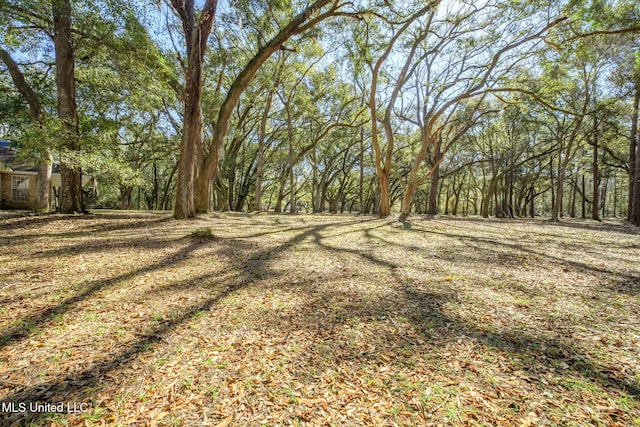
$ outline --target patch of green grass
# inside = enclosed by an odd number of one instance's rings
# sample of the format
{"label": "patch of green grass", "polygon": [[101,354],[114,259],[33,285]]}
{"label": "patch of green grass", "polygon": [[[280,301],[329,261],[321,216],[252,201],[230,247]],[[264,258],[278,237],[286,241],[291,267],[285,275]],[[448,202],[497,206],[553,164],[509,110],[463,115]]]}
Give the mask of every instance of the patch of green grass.
{"label": "patch of green grass", "polygon": [[219,388],[213,385],[208,387],[205,393],[208,396],[213,400],[217,400],[219,396],[220,392]]}
{"label": "patch of green grass", "polygon": [[191,316],[191,319],[195,321],[199,321],[206,317],[207,313],[208,312],[204,310],[200,310],[196,312]]}
{"label": "patch of green grass", "polygon": [[18,319],[13,321],[9,324],[9,328],[13,328],[17,329],[31,333],[35,332],[38,328],[36,324],[33,322],[21,319]]}
{"label": "patch of green grass", "polygon": [[83,315],[83,320],[90,322],[93,322],[98,320],[98,315],[95,313],[87,313]]}
{"label": "patch of green grass", "polygon": [[384,383],[377,378],[368,376],[364,378],[364,385],[365,387],[382,389],[383,387],[384,389]]}
{"label": "patch of green grass", "polygon": [[289,387],[285,387],[281,389],[280,389],[279,393],[284,395],[288,397],[288,403],[296,405],[300,403],[300,399],[301,397],[300,393],[296,391]]}
{"label": "patch of green grass", "polygon": [[206,239],[213,239],[214,237],[212,231],[210,227],[205,227],[198,229],[194,230],[191,234],[191,236],[195,238]]}
{"label": "patch of green grass", "polygon": [[231,345],[223,345],[221,346],[215,346],[211,348],[211,352],[216,353],[216,352],[221,353],[229,351],[233,349],[233,346]]}
{"label": "patch of green grass", "polygon": [[118,408],[124,405],[127,401],[130,396],[130,392],[126,391],[122,393],[118,393],[114,395],[114,399],[116,403],[116,408]]}
{"label": "patch of green grass", "polygon": [[634,399],[626,394],[621,396],[616,399],[616,404],[621,408],[625,410],[628,410],[632,408],[636,403],[635,399]]}
{"label": "patch of green grass", "polygon": [[58,313],[54,315],[53,320],[57,325],[62,326],[67,326],[67,324],[63,314],[62,313]]}
{"label": "patch of green grass", "polygon": [[154,342],[150,341],[146,340],[148,341],[144,341],[140,346],[140,350],[143,352],[145,352],[153,350],[155,347],[156,346]]}
{"label": "patch of green grass", "polygon": [[160,425],[173,427],[182,425],[182,419],[179,417],[171,415],[167,415],[160,420]]}
{"label": "patch of green grass", "polygon": [[167,363],[170,359],[170,357],[168,356],[163,356],[159,358],[153,363],[153,367],[157,369]]}
{"label": "patch of green grass", "polygon": [[597,393],[601,391],[597,384],[587,378],[569,377],[570,378],[565,378],[560,381],[560,385],[568,390],[583,391],[587,391],[593,393]]}
{"label": "patch of green grass", "polygon": [[420,395],[420,400],[423,405],[431,405],[442,402],[447,399],[452,395],[451,391],[439,385],[435,384],[426,388]]}
{"label": "patch of green grass", "polygon": [[400,405],[394,405],[390,407],[387,411],[388,414],[394,416],[392,417],[396,417],[401,413],[402,409],[402,406]]}
{"label": "patch of green grass", "polygon": [[38,427],[46,425],[55,425],[60,424],[64,426],[69,426],[68,422],[62,414],[45,413],[39,415],[35,418],[20,425],[27,427]]}
{"label": "patch of green grass", "polygon": [[82,417],[86,420],[90,422],[95,422],[100,421],[100,419],[104,416],[106,412],[106,408],[105,408],[98,406],[94,406],[91,411],[82,414]]}
{"label": "patch of green grass", "polygon": [[453,404],[448,404],[445,411],[445,417],[451,421],[452,422],[456,422],[461,420],[461,411],[455,403],[451,403]]}
{"label": "patch of green grass", "polygon": [[253,378],[249,378],[241,382],[243,388],[249,392],[252,392],[254,389],[255,385],[255,381]]}

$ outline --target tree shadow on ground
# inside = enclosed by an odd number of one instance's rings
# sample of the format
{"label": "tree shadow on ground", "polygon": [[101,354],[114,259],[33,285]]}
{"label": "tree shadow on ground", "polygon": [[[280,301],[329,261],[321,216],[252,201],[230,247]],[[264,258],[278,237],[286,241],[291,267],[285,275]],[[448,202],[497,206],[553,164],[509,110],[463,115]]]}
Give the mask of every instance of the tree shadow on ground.
{"label": "tree shadow on ground", "polygon": [[63,315],[72,310],[80,303],[92,297],[99,292],[107,289],[115,284],[170,265],[184,258],[201,246],[200,242],[193,242],[193,243],[160,261],[140,268],[135,270],[117,275],[105,280],[89,281],[83,283],[78,286],[80,290],[76,293],[64,299],[60,302],[52,306],[34,312],[13,322],[17,326],[10,326],[0,332],[0,349],[8,345],[17,341],[25,339],[37,332],[56,316]]}
{"label": "tree shadow on ground", "polygon": [[514,219],[508,218],[484,218],[476,216],[449,216],[439,215],[435,217],[420,216],[410,220],[417,221],[437,222],[441,221],[447,223],[471,223],[490,227],[494,226],[499,230],[498,224],[529,224],[546,227],[554,228],[571,228],[581,230],[612,232],[631,235],[640,235],[640,229],[623,221],[617,222],[606,221],[600,222],[589,220],[581,220],[575,219],[556,221],[552,221],[545,219],[518,218]]}
{"label": "tree shadow on ground", "polygon": [[[32,230],[47,225],[73,225],[74,229],[66,231],[45,234],[49,238],[71,238],[91,235],[97,232],[122,231],[133,231],[146,229],[169,222],[174,221],[172,217],[168,215],[159,217],[154,215],[110,214],[96,214],[74,215],[49,214],[41,216],[14,218],[0,222],[0,228],[3,232],[0,236],[0,245],[10,245],[16,242],[44,237],[39,233],[20,233],[8,234],[11,232]],[[116,223],[95,225],[94,223],[84,225],[83,222],[94,221],[98,219],[105,221],[112,221]]]}
{"label": "tree shadow on ground", "polygon": [[[189,277],[162,287],[163,292],[191,288],[203,282],[212,281],[213,296],[181,309],[177,315],[155,327],[137,334],[138,339],[114,355],[107,355],[81,371],[67,377],[63,372],[53,380],[40,383],[34,386],[16,384],[12,392],[0,400],[0,405],[16,402],[30,402],[45,401],[55,404],[60,396],[85,401],[90,397],[84,393],[112,370],[122,368],[143,353],[149,351],[149,343],[157,342],[180,326],[191,320],[197,313],[210,310],[221,300],[255,280],[255,272],[268,271],[267,264],[283,251],[322,229],[337,225],[333,223],[319,226],[302,227],[299,233],[286,240],[275,248],[260,250],[248,258],[241,256],[242,252],[254,247],[241,239],[206,239],[187,237],[189,244],[161,260],[143,267],[117,275],[106,280],[90,281],[82,284],[80,291],[56,304],[34,312],[16,322],[17,326],[5,328],[0,334],[0,349],[20,342],[37,333],[54,318],[74,309],[82,302],[118,283],[173,264],[187,257],[198,249],[207,245],[216,247],[222,256],[226,256],[230,266],[228,270],[240,272],[232,281],[220,282],[215,279],[224,272],[207,273],[194,277]],[[5,422],[35,418],[38,414],[0,414],[0,421],[5,415]],[[115,224],[109,230],[119,229]],[[106,250],[111,250],[111,246],[107,245]]]}
{"label": "tree shadow on ground", "polygon": [[[414,227],[409,229],[425,239],[430,235],[436,235],[457,240],[463,243],[469,248],[475,251],[468,254],[462,253],[452,253],[449,259],[453,262],[459,262],[465,259],[477,260],[478,255],[484,253],[491,262],[500,262],[508,260],[515,266],[521,261],[513,254],[524,254],[542,262],[550,263],[560,268],[569,268],[581,272],[603,276],[610,290],[631,295],[638,295],[640,291],[640,272],[629,273],[613,270],[603,265],[595,265],[573,259],[567,259],[551,254],[543,248],[535,248],[523,241],[511,240],[497,233],[494,237],[480,237],[467,235],[462,232],[454,232],[430,229],[423,227]],[[571,249],[569,244],[566,251],[571,251],[569,255],[582,254],[592,249],[594,255],[604,256],[598,250],[574,245]],[[501,253],[507,254],[502,260],[493,255]],[[393,244],[393,242],[386,240],[384,244]],[[477,220],[466,220],[474,222]],[[557,239],[556,235],[552,236]]]}
{"label": "tree shadow on ground", "polygon": [[[544,331],[537,331],[537,335],[520,330],[509,330],[501,332],[490,332],[450,313],[446,314],[441,310],[442,303],[453,299],[455,291],[447,291],[447,298],[443,300],[442,293],[435,293],[430,289],[419,289],[409,284],[406,279],[396,274],[402,267],[399,263],[384,261],[364,251],[347,250],[347,252],[360,257],[363,261],[389,269],[395,278],[397,289],[404,295],[397,304],[386,307],[392,312],[404,312],[407,306],[416,306],[416,311],[412,318],[415,328],[421,331],[424,320],[430,325],[435,318],[441,324],[449,325],[453,335],[472,337],[487,346],[494,347],[510,354],[516,354],[528,360],[531,366],[526,367],[528,371],[533,372],[552,363],[561,370],[567,365],[576,375],[585,376],[605,387],[614,387],[633,396],[640,397],[640,384],[634,379],[621,376],[612,369],[582,353],[580,345],[567,338],[552,335]],[[451,254],[450,263],[457,263],[461,257],[473,262],[477,265],[497,247],[505,247],[511,250],[524,251],[545,258],[549,262],[564,265],[568,265],[580,270],[608,274],[609,283],[623,284],[632,283],[636,290],[639,282],[638,276],[615,273],[605,269],[595,268],[579,262],[563,260],[547,255],[540,251],[531,251],[514,242],[508,243],[485,238],[482,242],[490,244],[489,248],[475,248],[475,252],[468,254]],[[313,233],[315,243],[324,249],[334,252],[338,255],[346,252],[344,248],[333,248],[323,243],[322,237],[318,233]],[[441,233],[449,238],[475,241],[479,239],[462,235]],[[492,258],[493,262],[504,263],[505,259]],[[506,260],[508,266],[512,265],[513,261],[509,256]],[[364,233],[372,239],[371,229]],[[385,245],[393,244],[385,239]]]}
{"label": "tree shadow on ground", "polygon": [[[157,262],[102,280],[85,282],[77,293],[52,306],[21,319],[26,324],[35,325],[35,329],[9,328],[2,331],[0,349],[33,335],[56,315],[72,310],[81,302],[118,283],[176,263],[205,247],[213,251],[227,262],[222,270],[206,271],[170,282],[157,289],[164,292],[176,292],[198,286],[208,286],[212,295],[182,307],[171,319],[139,332],[135,341],[72,374],[61,372],[52,380],[32,386],[17,386],[0,400],[0,404],[22,401],[53,401],[60,396],[85,401],[92,386],[104,381],[108,372],[124,368],[149,350],[149,344],[159,342],[193,319],[196,313],[213,310],[226,298],[249,286],[264,286],[264,293],[273,288],[292,295],[302,295],[304,303],[293,312],[283,313],[274,309],[265,311],[256,327],[287,336],[293,326],[313,332],[324,347],[309,350],[329,366],[348,360],[375,360],[387,348],[397,349],[399,341],[420,352],[436,352],[447,343],[468,340],[525,361],[524,369],[532,375],[551,366],[558,370],[569,370],[575,375],[587,378],[606,388],[612,387],[636,397],[640,395],[640,387],[634,379],[620,377],[618,373],[581,352],[580,343],[553,335],[553,331],[538,331],[534,334],[517,329],[492,331],[455,314],[447,305],[460,303],[455,288],[448,286],[434,288],[434,282],[414,283],[403,274],[403,260],[389,260],[383,250],[366,247],[351,249],[331,243],[329,236],[351,234],[366,241],[378,240],[382,248],[388,245],[399,245],[374,234],[375,229],[391,228],[389,221],[369,220],[354,231],[349,228],[354,221],[305,226],[246,235],[241,238],[216,236],[212,239],[189,239],[186,245]],[[359,269],[381,270],[390,280],[381,294],[364,295],[339,288],[342,281],[350,280],[346,274],[338,274],[338,279],[309,278],[305,273],[288,272],[278,265],[282,256],[307,245],[331,257],[360,263]],[[353,321],[362,322],[382,322],[390,327],[370,338],[369,346],[363,348],[344,340],[332,341],[336,331]],[[487,248],[476,247],[466,261],[477,263],[497,248],[532,253],[530,249],[517,244],[491,239],[482,239]],[[395,318],[404,318],[411,330],[417,331],[421,341],[417,341],[415,335],[405,334]],[[460,234],[437,233],[450,239],[471,242],[479,240]],[[255,238],[280,234],[278,241],[266,245]],[[534,255],[562,265],[568,263],[533,250]],[[413,227],[404,230],[422,238],[429,234]],[[292,283],[285,275],[292,273],[303,278],[298,284]],[[24,418],[25,414],[7,415],[6,422]],[[591,271],[589,266],[568,262],[574,267]],[[108,251],[115,249],[108,242],[102,249]],[[452,253],[449,260],[454,264],[458,258]],[[218,279],[228,272],[232,277]],[[118,230],[116,223],[107,230]],[[499,260],[510,265],[514,260]],[[601,274],[611,272],[596,270]],[[86,248],[82,243],[77,249]]]}

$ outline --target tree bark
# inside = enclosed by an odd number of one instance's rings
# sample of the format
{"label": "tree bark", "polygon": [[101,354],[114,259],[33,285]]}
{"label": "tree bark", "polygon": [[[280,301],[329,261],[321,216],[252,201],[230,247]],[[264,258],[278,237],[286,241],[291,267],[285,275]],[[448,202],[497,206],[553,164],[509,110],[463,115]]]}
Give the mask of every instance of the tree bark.
{"label": "tree bark", "polygon": [[202,69],[207,41],[211,32],[217,7],[217,0],[207,0],[196,23],[194,0],[171,0],[172,5],[180,17],[182,22],[187,52],[186,79],[184,97],[184,117],[182,139],[178,169],[178,176],[174,218],[190,218],[196,215],[196,204],[209,206],[210,186],[205,193],[199,191],[197,181],[199,161],[203,154],[202,115],[201,105],[202,95]]}
{"label": "tree bark", "polygon": [[598,124],[597,119],[598,118],[594,117],[593,130],[593,162],[592,166],[593,180],[593,192],[592,215],[592,219],[599,221],[601,220],[599,214],[598,201],[599,203],[599,183],[600,181],[598,165]]}
{"label": "tree bark", "polygon": [[217,171],[221,151],[228,131],[230,119],[234,108],[241,95],[250,83],[259,69],[270,56],[277,51],[284,49],[283,44],[293,36],[304,32],[323,20],[335,15],[335,9],[319,15],[316,12],[332,0],[318,0],[306,8],[299,14],[293,17],[291,21],[272,39],[268,43],[261,47],[236,78],[229,89],[226,97],[221,106],[210,146],[207,155],[201,157],[199,164],[201,165],[197,179],[198,183],[197,187],[198,195],[196,199],[196,212],[205,213],[209,209],[207,196],[209,192],[213,177]]}
{"label": "tree bark", "polygon": [[427,210],[426,213],[428,215],[437,215],[438,211],[438,206],[437,202],[438,198],[439,180],[439,175],[440,169],[438,165],[434,170],[431,176],[431,180],[429,189]]}
{"label": "tree bark", "polygon": [[254,210],[259,212],[262,211],[262,183],[263,183],[265,152],[266,126],[274,92],[270,91],[268,94],[259,127],[257,154],[256,179],[255,186],[255,195]]}
{"label": "tree bark", "polygon": [[377,212],[380,217],[388,217],[391,213],[390,190],[389,186],[390,174],[383,169],[382,171],[378,176],[379,193],[378,208],[378,212]]}
{"label": "tree bark", "polygon": [[365,149],[364,142],[364,128],[362,127],[360,128],[359,153],[359,213],[360,215],[364,214],[364,153]]}
{"label": "tree bark", "polygon": [[638,131],[638,127],[640,100],[640,80],[635,84],[635,91],[632,116],[631,131],[629,150],[629,191],[628,214],[628,219],[632,224],[640,226],[640,136]]}
{"label": "tree bark", "polygon": [[581,179],[581,186],[582,190],[581,197],[582,195],[581,212],[581,218],[584,219],[586,218],[586,189],[585,176],[586,175],[582,174]]}
{"label": "tree bark", "polygon": [[[55,49],[57,95],[58,101],[57,108],[58,116],[62,124],[65,142],[62,147],[72,152],[79,152],[79,136],[75,89],[74,72],[75,63],[74,50],[72,43],[71,20],[72,9],[70,0],[51,0],[54,29],[53,37]],[[84,211],[82,196],[82,180],[80,167],[70,164],[63,158],[61,162],[61,180],[60,211],[64,213],[76,213]]]}

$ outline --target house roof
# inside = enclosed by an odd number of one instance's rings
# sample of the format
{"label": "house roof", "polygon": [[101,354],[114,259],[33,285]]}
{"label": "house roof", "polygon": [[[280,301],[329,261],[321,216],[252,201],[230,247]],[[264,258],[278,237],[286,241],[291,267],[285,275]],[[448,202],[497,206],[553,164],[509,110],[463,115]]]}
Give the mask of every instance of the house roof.
{"label": "house roof", "polygon": [[[5,170],[13,171],[18,172],[38,172],[38,167],[31,163],[26,162],[22,161],[17,161],[16,156],[18,152],[14,149],[1,143],[9,141],[0,140],[0,171]],[[54,165],[55,172],[59,171],[59,167],[57,165]]]}
{"label": "house roof", "polygon": [[[10,165],[14,162],[15,158],[15,153],[10,149],[1,144],[0,145],[0,170],[11,169]],[[0,141],[3,142],[5,141]]]}

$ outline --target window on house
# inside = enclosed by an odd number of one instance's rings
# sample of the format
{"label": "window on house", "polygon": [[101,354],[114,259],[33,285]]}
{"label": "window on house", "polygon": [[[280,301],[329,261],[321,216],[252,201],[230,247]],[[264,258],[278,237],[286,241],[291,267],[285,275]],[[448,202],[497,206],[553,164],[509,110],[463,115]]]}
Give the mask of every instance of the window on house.
{"label": "window on house", "polygon": [[19,202],[27,202],[29,194],[29,178],[22,176],[12,176],[12,201]]}

